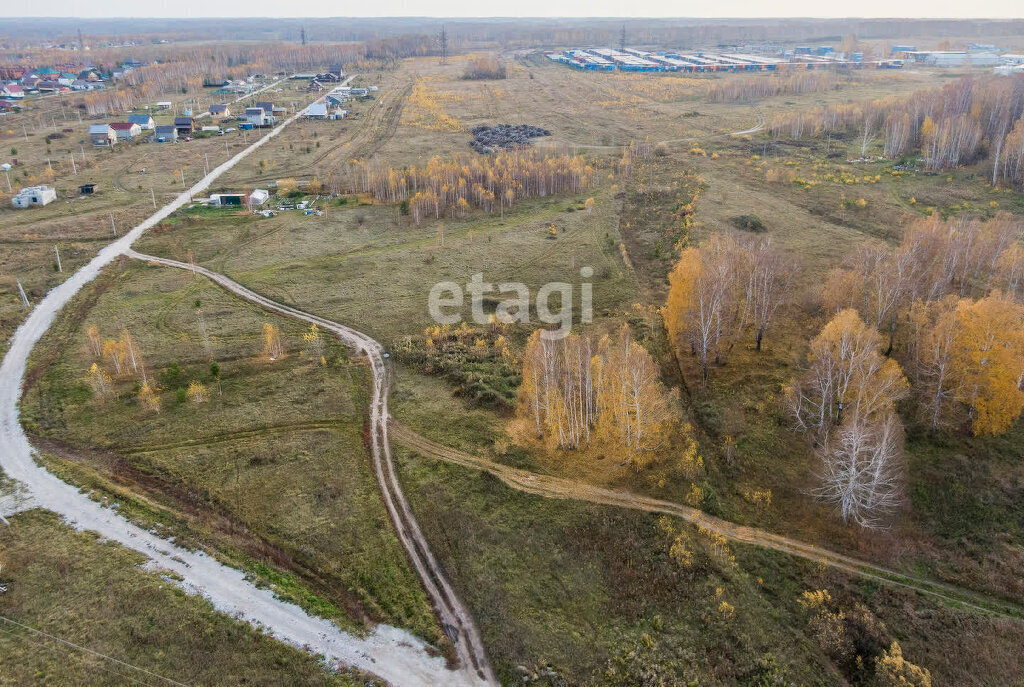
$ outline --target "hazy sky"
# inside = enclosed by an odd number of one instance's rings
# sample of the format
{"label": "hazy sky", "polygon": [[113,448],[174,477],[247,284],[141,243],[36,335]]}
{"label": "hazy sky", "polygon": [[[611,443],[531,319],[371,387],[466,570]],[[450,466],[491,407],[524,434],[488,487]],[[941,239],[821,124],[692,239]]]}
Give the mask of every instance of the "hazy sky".
{"label": "hazy sky", "polygon": [[354,2],[350,0],[298,0],[291,2],[276,0],[238,0],[227,4],[198,0],[28,0],[3,0],[0,4],[0,16],[127,17],[191,17],[228,16],[239,13],[248,17],[271,16],[362,16],[403,16],[464,17],[499,16],[622,17],[625,11],[635,17],[896,17],[1007,18],[1024,17],[1024,7],[1019,0],[900,0],[860,0],[856,2],[824,2],[820,0],[775,0],[756,2],[749,0],[715,0],[711,2],[688,2],[657,0],[624,3],[618,0],[514,0],[498,3],[475,0],[379,0]]}

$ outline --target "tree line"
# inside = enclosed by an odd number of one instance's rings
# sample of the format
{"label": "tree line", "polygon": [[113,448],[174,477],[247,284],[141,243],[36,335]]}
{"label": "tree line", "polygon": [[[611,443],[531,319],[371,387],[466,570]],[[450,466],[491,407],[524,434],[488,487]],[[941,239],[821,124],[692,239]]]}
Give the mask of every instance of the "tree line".
{"label": "tree line", "polygon": [[769,75],[731,77],[715,81],[708,85],[706,96],[708,103],[727,103],[760,99],[780,95],[795,95],[836,89],[841,81],[834,71],[815,71],[801,70],[797,71],[776,72]]}
{"label": "tree line", "polygon": [[922,156],[926,169],[942,170],[986,159],[990,166],[993,186],[1001,181],[1024,187],[1024,77],[1015,75],[1005,77],[963,78],[939,88],[921,90],[906,97],[877,99],[857,104],[833,104],[809,110],[781,114],[772,119],[767,128],[773,137],[800,140],[809,136],[828,137],[852,137],[859,143],[862,156],[866,156],[876,143],[881,142],[883,157],[894,158],[915,154]]}
{"label": "tree line", "polygon": [[[412,166],[397,168],[388,166],[378,159],[352,161],[349,170],[349,189],[372,194],[378,201],[401,204],[403,212],[408,212],[417,224],[428,217],[463,216],[472,206],[489,212],[509,210],[518,199],[581,191],[592,183],[594,170],[583,157],[560,154],[542,154],[532,149],[517,149],[486,156],[455,155],[449,158],[433,157],[422,167]],[[345,186],[332,179],[329,183],[344,191]]]}

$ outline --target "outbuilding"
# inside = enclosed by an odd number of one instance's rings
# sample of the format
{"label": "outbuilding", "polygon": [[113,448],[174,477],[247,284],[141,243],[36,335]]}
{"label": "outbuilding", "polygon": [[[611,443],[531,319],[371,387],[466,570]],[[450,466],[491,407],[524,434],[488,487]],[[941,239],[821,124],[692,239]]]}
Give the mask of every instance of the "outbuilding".
{"label": "outbuilding", "polygon": [[326,119],[328,115],[328,107],[326,103],[314,103],[309,105],[306,112],[306,118],[311,119]]}
{"label": "outbuilding", "polygon": [[12,199],[12,203],[15,208],[24,209],[34,206],[44,206],[56,199],[56,192],[54,188],[47,186],[34,186],[24,188],[16,195]]}
{"label": "outbuilding", "polygon": [[89,134],[92,145],[97,147],[112,146],[117,142],[118,137],[114,129],[108,124],[92,124],[89,128]]}
{"label": "outbuilding", "polygon": [[174,120],[174,126],[178,133],[187,135],[192,133],[195,128],[195,122],[193,118],[189,116],[185,116],[183,117],[176,117]]}

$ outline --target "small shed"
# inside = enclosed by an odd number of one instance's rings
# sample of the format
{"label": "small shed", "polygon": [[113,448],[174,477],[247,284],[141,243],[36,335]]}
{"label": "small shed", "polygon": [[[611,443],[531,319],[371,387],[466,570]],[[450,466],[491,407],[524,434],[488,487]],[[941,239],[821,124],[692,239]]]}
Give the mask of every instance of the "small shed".
{"label": "small shed", "polygon": [[210,205],[215,206],[240,206],[245,204],[247,199],[247,194],[243,192],[239,193],[219,193],[210,195]]}
{"label": "small shed", "polygon": [[92,183],[87,183],[89,184],[84,184],[80,186],[80,193],[83,195],[89,195],[95,193],[96,184]]}

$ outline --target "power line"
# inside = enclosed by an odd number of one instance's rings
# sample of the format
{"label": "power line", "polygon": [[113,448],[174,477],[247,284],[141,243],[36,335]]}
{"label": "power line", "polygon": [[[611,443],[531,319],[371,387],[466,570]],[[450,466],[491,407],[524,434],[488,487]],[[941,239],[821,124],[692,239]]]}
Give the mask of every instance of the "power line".
{"label": "power line", "polygon": [[[133,683],[143,685],[150,687],[150,683],[145,682],[128,674],[120,672],[110,667],[106,667],[90,660],[86,657],[79,656],[78,659],[87,665],[91,668],[97,669],[125,679]],[[17,640],[38,647],[56,652],[67,658],[73,655],[71,651],[62,650],[58,647],[45,643],[45,641],[36,641],[24,636],[17,636]],[[19,632],[19,628],[15,627],[11,627],[10,629],[0,630],[0,635],[15,638],[15,633]]]}
{"label": "power line", "polygon": [[31,631],[65,645],[86,653],[112,662],[120,665],[140,672],[179,687],[189,687],[188,685],[110,656],[93,650],[21,623],[7,617],[0,615],[0,619],[17,627]]}

